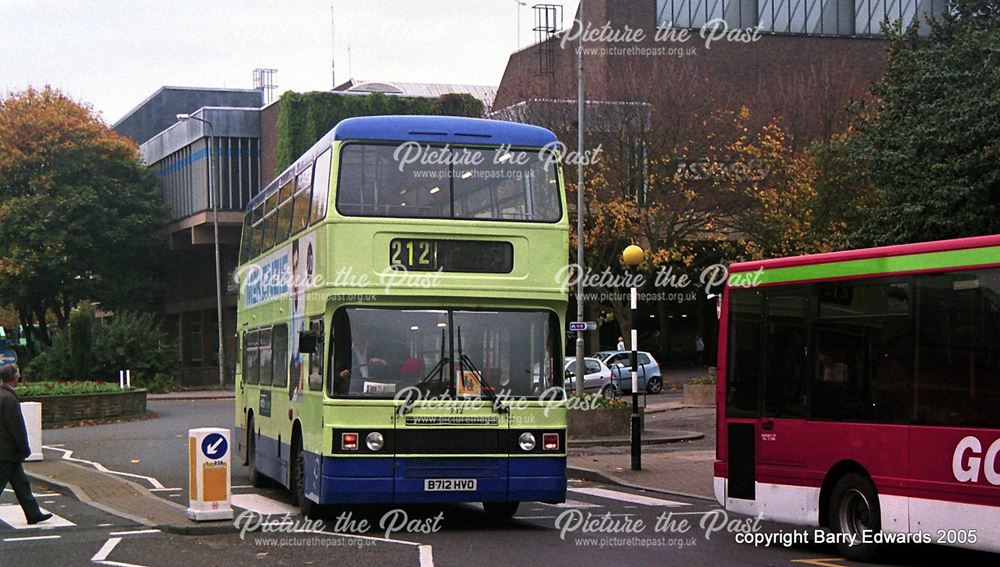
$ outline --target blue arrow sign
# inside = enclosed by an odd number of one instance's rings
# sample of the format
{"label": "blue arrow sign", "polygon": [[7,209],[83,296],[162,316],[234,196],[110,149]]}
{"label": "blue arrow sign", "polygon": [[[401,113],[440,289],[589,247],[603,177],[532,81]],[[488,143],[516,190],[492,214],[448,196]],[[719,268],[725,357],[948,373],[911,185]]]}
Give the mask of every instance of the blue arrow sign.
{"label": "blue arrow sign", "polygon": [[228,444],[224,436],[218,433],[211,433],[204,438],[201,445],[201,449],[206,458],[213,460],[220,460],[225,456],[228,450]]}
{"label": "blue arrow sign", "polygon": [[17,360],[16,352],[11,349],[3,348],[5,349],[0,349],[0,366],[3,366],[11,364],[15,364]]}

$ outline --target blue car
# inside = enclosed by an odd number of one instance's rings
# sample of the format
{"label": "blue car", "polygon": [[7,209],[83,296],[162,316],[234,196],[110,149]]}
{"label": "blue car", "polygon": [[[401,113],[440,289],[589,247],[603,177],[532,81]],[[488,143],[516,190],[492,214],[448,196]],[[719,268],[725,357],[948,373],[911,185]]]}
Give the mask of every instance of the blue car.
{"label": "blue car", "polygon": [[[594,357],[603,361],[612,371],[612,376],[610,382],[605,388],[613,391],[603,392],[607,395],[610,394],[615,395],[626,392],[631,394],[631,370],[632,366],[631,351],[623,350],[597,352]],[[660,366],[650,353],[645,351],[638,351],[638,383],[639,389],[651,394],[661,393],[663,386],[662,375]]]}

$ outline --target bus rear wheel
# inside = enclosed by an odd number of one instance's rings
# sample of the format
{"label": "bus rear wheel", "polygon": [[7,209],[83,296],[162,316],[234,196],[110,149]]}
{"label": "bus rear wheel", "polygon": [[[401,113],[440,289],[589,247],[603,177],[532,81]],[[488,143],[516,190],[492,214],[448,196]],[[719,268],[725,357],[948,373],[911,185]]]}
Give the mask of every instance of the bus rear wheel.
{"label": "bus rear wheel", "polygon": [[858,543],[838,542],[837,547],[842,556],[850,560],[864,562],[871,561],[878,550],[877,543],[860,543],[864,533],[872,534],[881,530],[880,508],[876,488],[866,476],[858,473],[850,473],[841,478],[834,487],[831,496],[831,504],[829,508],[829,524],[833,532],[852,536]]}
{"label": "bus rear wheel", "polygon": [[484,510],[488,519],[492,522],[504,522],[510,520],[515,514],[519,506],[520,502],[483,502]]}
{"label": "bus rear wheel", "polygon": [[255,436],[253,417],[248,421],[247,434],[247,458],[248,474],[251,486],[261,488],[266,486],[266,480],[258,471],[256,467],[256,434]]}

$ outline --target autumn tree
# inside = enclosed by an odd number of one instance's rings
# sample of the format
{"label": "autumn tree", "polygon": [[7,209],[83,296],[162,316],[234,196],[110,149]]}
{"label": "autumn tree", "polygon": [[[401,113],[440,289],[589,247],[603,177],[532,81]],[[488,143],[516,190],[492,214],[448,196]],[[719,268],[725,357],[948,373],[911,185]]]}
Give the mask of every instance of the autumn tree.
{"label": "autumn tree", "polygon": [[861,178],[854,183],[869,188],[876,198],[853,236],[854,245],[884,245],[1000,232],[1000,85],[1000,65],[997,60],[1000,43],[1000,4],[995,0],[957,0],[950,3],[950,11],[931,23],[929,36],[918,35],[917,25],[904,32],[897,27],[887,35],[889,58],[887,72],[873,88],[874,101],[858,109],[858,115],[837,159],[855,163]]}
{"label": "autumn tree", "polygon": [[[743,107],[737,111],[719,111],[706,121],[705,143],[696,152],[684,147],[664,147],[651,137],[643,143],[643,168],[637,177],[634,166],[617,153],[601,154],[601,159],[587,169],[587,213],[584,238],[586,267],[595,275],[606,271],[620,279],[611,279],[611,285],[590,285],[586,292],[598,294],[590,303],[596,318],[612,317],[626,336],[630,330],[627,289],[618,284],[626,272],[620,260],[621,251],[629,244],[640,244],[647,252],[646,261],[636,269],[651,283],[662,269],[689,276],[689,290],[698,287],[701,270],[714,263],[828,251],[846,229],[836,218],[819,212],[828,194],[819,188],[816,158],[810,153],[795,148],[776,120],[760,128],[754,128],[749,110]],[[666,324],[666,302],[656,302],[661,328]],[[575,248],[575,233],[570,240]]]}
{"label": "autumn tree", "polygon": [[[155,192],[155,182],[142,164],[134,143],[110,130],[90,109],[50,87],[9,94],[0,103],[0,302],[15,308],[19,319],[27,330],[37,320],[39,339],[48,344],[47,313],[51,313],[60,327],[65,327],[72,309],[84,300],[101,302],[107,309],[144,309],[155,303],[158,288],[157,259],[163,242],[157,231],[164,218],[164,207]],[[33,336],[28,332],[29,349],[34,350]]]}

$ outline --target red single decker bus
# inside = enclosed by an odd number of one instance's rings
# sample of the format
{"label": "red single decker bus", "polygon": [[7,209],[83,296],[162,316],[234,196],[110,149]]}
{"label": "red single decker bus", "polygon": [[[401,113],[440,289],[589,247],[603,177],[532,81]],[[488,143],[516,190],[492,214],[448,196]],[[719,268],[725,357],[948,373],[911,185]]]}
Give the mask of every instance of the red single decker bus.
{"label": "red single decker bus", "polygon": [[881,544],[893,542],[928,542],[1000,552],[1000,235],[742,263],[732,266],[721,306],[717,455],[714,471],[715,498],[728,510],[775,521],[829,528],[842,554],[853,560],[869,560]]}

